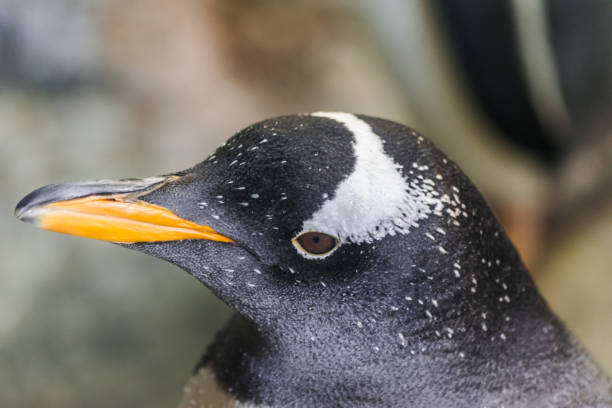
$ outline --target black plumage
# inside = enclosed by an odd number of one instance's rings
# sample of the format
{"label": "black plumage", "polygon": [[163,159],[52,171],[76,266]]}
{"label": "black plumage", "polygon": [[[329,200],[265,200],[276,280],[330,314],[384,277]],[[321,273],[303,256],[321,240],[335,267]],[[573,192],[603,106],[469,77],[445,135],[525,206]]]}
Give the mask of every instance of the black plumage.
{"label": "black plumage", "polygon": [[[483,198],[459,168],[414,130],[387,120],[347,114],[324,113],[281,117],[258,123],[238,133],[204,162],[176,174],[150,191],[138,190],[138,199],[170,210],[184,219],[208,226],[235,242],[223,243],[200,239],[122,244],[169,261],[188,271],[237,312],[207,351],[194,373],[212,372],[219,387],[238,403],[277,407],[330,406],[428,407],[521,406],[543,407],[612,406],[612,390],[608,379],[548,308],[516,252]],[[315,224],[341,243],[325,257],[312,257],[299,251],[291,240]],[[23,219],[37,204],[26,197],[16,210]],[[205,394],[201,401],[189,400],[184,405],[205,403]]]}

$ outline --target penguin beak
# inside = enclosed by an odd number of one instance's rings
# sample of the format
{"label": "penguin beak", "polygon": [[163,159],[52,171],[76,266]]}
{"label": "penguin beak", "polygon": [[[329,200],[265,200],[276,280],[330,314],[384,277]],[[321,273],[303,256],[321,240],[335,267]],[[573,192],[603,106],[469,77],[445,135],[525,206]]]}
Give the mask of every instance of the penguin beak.
{"label": "penguin beak", "polygon": [[172,175],[142,179],[106,180],[49,185],[36,190],[24,197],[18,204],[15,210],[16,218],[48,230],[89,238],[120,243],[154,242],[190,239],[202,239],[223,242],[233,242],[231,239],[218,233],[209,226],[198,224],[180,217],[167,208],[138,199],[181,177]]}

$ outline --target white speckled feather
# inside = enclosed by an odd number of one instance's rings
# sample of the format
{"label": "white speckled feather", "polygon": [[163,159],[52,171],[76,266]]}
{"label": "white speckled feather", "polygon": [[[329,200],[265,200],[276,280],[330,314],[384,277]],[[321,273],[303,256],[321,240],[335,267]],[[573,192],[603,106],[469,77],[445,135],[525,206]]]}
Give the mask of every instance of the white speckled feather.
{"label": "white speckled feather", "polygon": [[331,119],[341,123],[352,133],[354,140],[353,147],[356,160],[354,170],[349,176],[340,183],[332,198],[325,200],[321,208],[303,223],[303,231],[316,231],[325,232],[336,236],[342,240],[356,243],[367,242],[397,233],[407,233],[410,226],[415,226],[417,221],[427,217],[432,213],[440,214],[443,205],[432,185],[423,183],[418,179],[411,181],[405,179],[401,171],[402,167],[384,152],[382,140],[373,131],[370,125],[353,114],[336,112],[318,112],[311,115]]}

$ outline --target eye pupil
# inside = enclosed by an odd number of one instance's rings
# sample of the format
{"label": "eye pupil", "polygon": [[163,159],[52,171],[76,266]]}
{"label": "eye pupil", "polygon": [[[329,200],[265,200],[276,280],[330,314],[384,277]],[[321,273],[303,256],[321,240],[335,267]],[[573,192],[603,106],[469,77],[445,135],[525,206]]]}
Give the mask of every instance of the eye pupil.
{"label": "eye pupil", "polygon": [[314,255],[322,255],[327,253],[335,248],[338,244],[338,240],[334,237],[330,235],[318,232],[306,232],[298,237],[297,241],[302,249],[307,252]]}

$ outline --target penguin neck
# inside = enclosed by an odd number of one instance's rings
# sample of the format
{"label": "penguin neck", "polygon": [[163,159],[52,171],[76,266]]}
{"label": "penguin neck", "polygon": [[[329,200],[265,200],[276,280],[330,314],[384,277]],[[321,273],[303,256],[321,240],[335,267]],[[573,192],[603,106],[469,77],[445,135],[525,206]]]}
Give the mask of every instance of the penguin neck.
{"label": "penguin neck", "polygon": [[[399,279],[392,280],[386,292],[396,294],[392,303],[404,305],[410,317],[399,322],[394,328],[407,330],[403,333],[408,348],[411,338],[418,345],[422,344],[455,356],[467,362],[472,358],[476,360],[504,358],[508,361],[540,356],[547,351],[554,337],[554,344],[568,344],[567,332],[542,298],[516,250],[493,216],[484,210],[470,229],[446,229],[446,235],[436,237],[436,242],[430,239],[414,242],[420,238],[409,237],[402,242],[390,241],[395,247],[389,248],[389,253],[399,253],[406,252],[417,254],[403,261],[403,265],[409,264],[409,268],[396,269],[394,275]],[[524,339],[532,342],[527,347],[523,344],[517,347]]]}
{"label": "penguin neck", "polygon": [[[551,386],[562,370],[582,355],[565,329],[549,310],[511,244],[494,222],[462,241],[472,243],[463,247],[453,243],[462,242],[447,231],[448,239],[435,245],[410,241],[417,235],[377,243],[376,254],[369,269],[350,282],[350,287],[328,288],[326,304],[324,298],[314,299],[320,305],[313,313],[293,314],[291,319],[256,323],[237,314],[209,349],[201,364],[211,367],[221,385],[240,401],[282,405],[282,401],[292,401],[300,393],[314,399],[299,402],[305,406],[333,406],[333,401],[324,398],[345,394],[359,404],[370,401],[371,405],[390,406],[407,399],[424,404],[440,394],[440,388],[467,401],[482,394],[482,378],[491,379],[487,384],[504,384],[504,389],[487,390],[492,395],[505,391],[518,398],[520,387],[515,380],[527,370],[534,377],[548,378],[539,385]],[[304,394],[304,389],[318,391]]]}
{"label": "penguin neck", "polygon": [[[516,398],[523,398],[517,379],[524,375],[544,379],[537,384],[543,390],[556,387],[554,381],[562,381],[563,369],[575,366],[576,358],[583,356],[563,327],[552,314],[523,270],[510,303],[496,299],[500,307],[483,318],[481,308],[487,306],[488,297],[469,297],[471,303],[463,303],[464,295],[459,289],[436,292],[437,307],[424,289],[414,295],[412,303],[401,297],[378,298],[375,304],[330,310],[331,319],[305,320],[294,326],[280,321],[277,329],[271,330],[268,324],[258,326],[248,319],[236,313],[208,350],[201,364],[212,369],[219,384],[239,401],[271,406],[284,406],[288,400],[303,406],[332,406],[335,398],[350,399],[355,405],[394,406],[400,401],[413,401],[415,406],[425,406],[442,393],[477,405],[482,402],[483,387],[493,387],[484,393],[495,402],[501,393]],[[424,287],[422,283],[408,287]],[[493,389],[503,383],[503,389]],[[485,290],[483,281],[478,288]],[[482,378],[489,379],[483,386]]]}
{"label": "penguin neck", "polygon": [[[400,320],[378,325],[374,330],[365,322],[353,328],[344,321],[336,328],[336,337],[309,337],[314,332],[321,334],[321,330],[311,330],[307,327],[286,339],[261,331],[251,322],[236,313],[208,350],[200,366],[210,367],[221,387],[231,393],[238,401],[269,406],[285,406],[288,400],[302,406],[333,406],[335,398],[341,398],[356,405],[395,406],[401,401],[413,401],[415,406],[425,406],[443,393],[450,397],[477,404],[484,387],[503,385],[504,389],[487,390],[493,401],[497,392],[509,393],[514,398],[521,397],[520,385],[516,384],[517,375],[532,375],[553,382],[562,374],[563,364],[575,358],[578,351],[570,342],[564,329],[554,320],[542,327],[539,318],[528,321],[523,331],[507,330],[508,338],[504,341],[482,336],[477,338],[468,330],[450,339],[446,336],[423,336],[406,331],[402,339]],[[484,377],[489,380],[486,386],[481,382]],[[554,366],[548,361],[551,357],[555,359]],[[522,325],[517,317],[517,329]]]}

